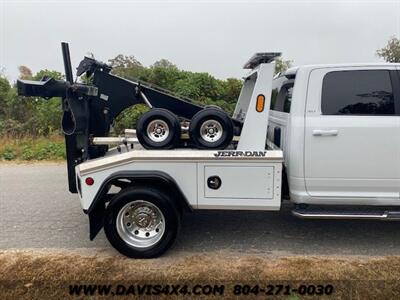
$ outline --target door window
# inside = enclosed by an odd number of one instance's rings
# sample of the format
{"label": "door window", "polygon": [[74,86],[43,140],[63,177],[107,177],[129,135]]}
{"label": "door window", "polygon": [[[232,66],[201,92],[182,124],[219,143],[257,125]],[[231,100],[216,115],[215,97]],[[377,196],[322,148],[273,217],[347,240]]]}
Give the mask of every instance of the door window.
{"label": "door window", "polygon": [[357,70],[355,71],[336,71],[330,72],[325,75],[323,80],[321,106],[322,114],[327,115],[394,115],[395,111],[393,91],[389,71],[385,70]]}

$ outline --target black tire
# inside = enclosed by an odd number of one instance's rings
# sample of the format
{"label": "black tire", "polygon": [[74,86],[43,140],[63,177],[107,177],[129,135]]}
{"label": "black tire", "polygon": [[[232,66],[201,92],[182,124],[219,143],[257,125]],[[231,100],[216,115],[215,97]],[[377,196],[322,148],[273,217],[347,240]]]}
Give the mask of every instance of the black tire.
{"label": "black tire", "polygon": [[[180,137],[181,133],[181,129],[179,120],[177,116],[171,112],[165,109],[155,108],[142,115],[137,124],[137,137],[142,146],[147,149],[170,149],[174,148],[178,144]],[[158,124],[153,122],[157,122],[158,119],[160,121],[159,126],[162,123],[168,127],[168,134],[163,140],[160,134],[159,141],[155,140],[158,138],[148,132],[151,131],[151,124]]]}
{"label": "black tire", "polygon": [[[152,258],[160,256],[171,247],[175,240],[180,226],[180,214],[167,194],[159,190],[146,187],[131,187],[123,190],[114,197],[109,204],[106,210],[104,222],[104,230],[107,238],[113,247],[122,254],[131,258]],[[119,233],[117,227],[118,214],[122,209],[128,205],[134,204],[139,201],[145,201],[149,202],[158,208],[162,213],[165,221],[164,228],[165,228],[161,238],[157,243],[148,247],[135,247],[124,240]]]}
{"label": "black tire", "polygon": [[213,108],[222,110],[222,108],[216,105],[210,104],[211,105],[206,105],[204,108],[206,109]]}
{"label": "black tire", "polygon": [[[205,108],[194,115],[191,121],[189,128],[189,134],[192,141],[198,148],[207,149],[223,149],[227,147],[231,142],[233,138],[233,123],[231,119],[222,109],[216,108]],[[222,131],[220,137],[213,140],[212,135],[204,138],[205,132],[202,133],[202,126],[207,124],[207,122],[210,123],[210,121],[218,121],[214,124],[220,124],[215,128],[221,127]]]}

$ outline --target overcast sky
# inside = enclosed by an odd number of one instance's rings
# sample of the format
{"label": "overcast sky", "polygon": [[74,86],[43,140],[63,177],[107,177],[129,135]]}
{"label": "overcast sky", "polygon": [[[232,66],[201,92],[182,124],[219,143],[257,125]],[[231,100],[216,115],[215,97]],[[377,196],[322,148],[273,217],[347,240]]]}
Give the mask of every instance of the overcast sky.
{"label": "overcast sky", "polygon": [[400,0],[385,1],[113,1],[13,1],[0,0],[0,66],[7,77],[14,80],[18,75],[18,65],[26,65],[36,72],[44,68],[63,71],[60,41],[69,41],[74,68],[88,51],[94,53],[97,59],[105,61],[119,54],[134,55],[143,65],[148,66],[162,58],[166,58],[182,69],[201,72],[208,72],[219,78],[240,77],[245,73],[241,66],[254,52],[282,51],[285,59],[293,60],[295,65],[315,63],[362,62],[381,61],[375,54],[376,49],[383,47],[391,36],[400,37]]}

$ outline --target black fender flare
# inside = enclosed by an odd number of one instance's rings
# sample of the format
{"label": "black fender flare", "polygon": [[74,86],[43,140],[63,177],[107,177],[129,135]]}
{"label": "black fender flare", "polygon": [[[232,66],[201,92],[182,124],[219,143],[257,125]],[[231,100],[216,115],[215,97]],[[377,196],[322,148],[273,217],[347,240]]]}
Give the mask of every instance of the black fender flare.
{"label": "black fender flare", "polygon": [[97,235],[99,231],[103,228],[104,222],[104,215],[107,201],[112,200],[106,197],[107,194],[111,185],[121,179],[129,180],[130,182],[129,186],[141,185],[142,186],[148,185],[157,188],[162,189],[172,195],[177,207],[181,212],[186,211],[191,211],[193,210],[186,197],[179,187],[175,180],[167,173],[160,171],[120,171],[112,174],[104,180],[89,208],[83,211],[89,216],[90,234],[90,240],[93,240]]}

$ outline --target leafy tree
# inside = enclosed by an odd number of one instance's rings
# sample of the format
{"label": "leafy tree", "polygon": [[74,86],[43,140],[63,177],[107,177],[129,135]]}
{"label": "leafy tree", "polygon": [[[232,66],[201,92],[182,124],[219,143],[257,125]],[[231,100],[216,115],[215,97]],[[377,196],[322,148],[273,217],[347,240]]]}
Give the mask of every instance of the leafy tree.
{"label": "leafy tree", "polygon": [[199,98],[200,92],[200,91],[199,87],[192,84],[189,78],[184,78],[175,82],[175,84],[173,90],[179,97],[190,99],[195,99]]}
{"label": "leafy tree", "polygon": [[242,80],[241,80],[234,78],[228,78],[223,83],[223,89],[222,100],[226,101],[229,103],[236,103],[237,99],[239,95],[243,84]]}
{"label": "leafy tree", "polygon": [[165,59],[161,59],[161,60],[156,62],[151,66],[149,71],[148,82],[156,85],[168,90],[173,90],[174,84],[178,80],[182,77],[181,71],[172,63]]}
{"label": "leafy tree", "polygon": [[152,67],[157,68],[162,68],[173,69],[177,69],[176,65],[175,65],[171,62],[166,59],[161,59],[153,64]]}
{"label": "leafy tree", "polygon": [[127,69],[140,66],[141,67],[142,66],[140,62],[133,56],[132,55],[128,56],[120,54],[115,57],[116,58],[110,59],[108,61],[109,63],[114,70],[123,69]]}
{"label": "leafy tree", "polygon": [[[47,135],[58,132],[60,131],[61,121],[62,115],[61,102],[59,98],[53,98],[46,100],[41,99],[37,99],[34,103],[35,108],[34,114],[32,118],[32,124],[36,129],[35,134],[42,135]],[[64,77],[60,72],[45,69],[39,71],[33,76],[33,80],[41,80],[45,78],[53,78],[59,80],[63,79]]]}
{"label": "leafy tree", "polygon": [[385,61],[393,63],[398,62],[400,62],[400,39],[396,38],[397,37],[392,37],[387,43],[387,45],[383,48],[376,50],[376,54],[380,57],[386,60]]}
{"label": "leafy tree", "polygon": [[0,117],[4,117],[6,113],[7,102],[8,96],[10,92],[11,87],[9,82],[8,81],[5,77],[0,77]]}
{"label": "leafy tree", "polygon": [[[12,136],[31,135],[48,135],[54,133],[58,133],[60,129],[62,111],[61,110],[61,101],[57,98],[46,100],[34,97],[28,97],[18,96],[15,86],[11,87],[7,80],[0,80],[0,103],[1,107],[0,120],[0,129],[3,134]],[[45,77],[52,77],[56,79],[61,79],[62,75],[59,71],[41,70],[33,76],[30,69],[25,66],[19,67],[21,79],[40,80]]]}
{"label": "leafy tree", "polygon": [[282,73],[284,72],[291,67],[292,63],[292,61],[290,60],[284,60],[280,58],[279,58],[275,60],[275,74]]}
{"label": "leafy tree", "polygon": [[222,87],[221,83],[208,73],[192,73],[189,77],[189,82],[195,86],[198,87],[199,93],[196,100],[202,101],[208,98],[216,100],[220,98],[222,93]]}
{"label": "leafy tree", "polygon": [[120,54],[114,58],[108,60],[108,61],[112,68],[112,73],[119,76],[126,78],[139,79],[143,80],[148,78],[145,73],[145,69],[139,61],[133,56],[128,56]]}
{"label": "leafy tree", "polygon": [[33,76],[32,75],[33,80],[41,80],[44,78],[53,78],[59,80],[63,79],[64,77],[64,75],[57,71],[55,71],[44,69],[45,70],[41,70],[38,72]]}
{"label": "leafy tree", "polygon": [[19,78],[21,79],[25,79],[28,80],[32,79],[32,73],[31,69],[25,66],[20,66],[18,67],[20,74]]}
{"label": "leafy tree", "polygon": [[147,106],[143,104],[139,104],[129,108],[125,110],[119,115],[117,117],[113,125],[114,132],[118,134],[123,132],[126,128],[136,128],[136,125],[138,120],[142,114],[149,110]]}

